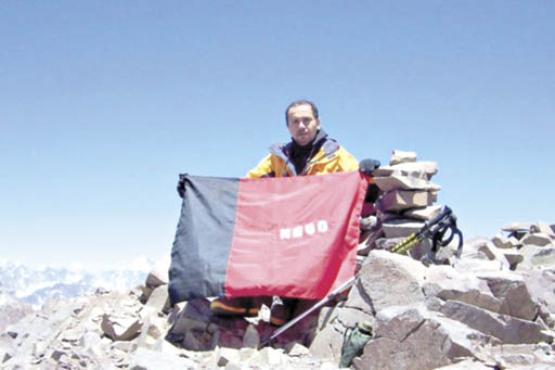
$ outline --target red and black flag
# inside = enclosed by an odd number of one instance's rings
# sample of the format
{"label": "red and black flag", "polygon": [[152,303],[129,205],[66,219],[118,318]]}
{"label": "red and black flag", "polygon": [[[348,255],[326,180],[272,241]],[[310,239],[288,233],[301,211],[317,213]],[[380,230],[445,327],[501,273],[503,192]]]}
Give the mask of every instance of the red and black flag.
{"label": "red and black flag", "polygon": [[354,273],[359,232],[359,218],[367,185],[366,181],[358,171],[317,176],[251,179],[203,177],[184,175],[185,191],[180,218],[172,251],[169,291],[172,303],[199,297],[222,296],[232,297],[273,295],[319,300],[335,287],[351,278]]}

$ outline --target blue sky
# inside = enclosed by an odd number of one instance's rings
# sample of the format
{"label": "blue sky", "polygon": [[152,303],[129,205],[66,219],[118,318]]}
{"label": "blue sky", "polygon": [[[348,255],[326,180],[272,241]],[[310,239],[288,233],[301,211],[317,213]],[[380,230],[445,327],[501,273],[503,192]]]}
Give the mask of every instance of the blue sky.
{"label": "blue sky", "polygon": [[27,2],[3,1],[0,5],[0,257],[36,264],[79,263],[96,267],[114,265],[141,254],[154,259],[169,254],[181,205],[174,188],[179,173],[241,177],[265,155],[269,144],[289,140],[283,117],[284,106],[296,98],[309,98],[319,105],[323,127],[359,159],[374,158],[386,163],[393,149],[416,151],[420,159],[437,161],[441,170],[434,180],[443,187],[438,202],[452,206],[467,237],[494,235],[502,225],[515,221],[543,221],[555,223],[554,206],[555,109],[555,1],[323,1],[313,2],[197,1]]}

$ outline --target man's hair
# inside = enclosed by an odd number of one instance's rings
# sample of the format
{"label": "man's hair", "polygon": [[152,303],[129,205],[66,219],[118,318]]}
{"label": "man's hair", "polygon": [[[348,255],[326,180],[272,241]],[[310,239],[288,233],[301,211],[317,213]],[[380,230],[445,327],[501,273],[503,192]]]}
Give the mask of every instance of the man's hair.
{"label": "man's hair", "polygon": [[319,116],[318,109],[315,104],[311,101],[304,99],[299,99],[301,100],[292,101],[294,102],[290,103],[286,109],[285,113],[286,125],[288,125],[288,114],[290,109],[297,106],[304,105],[309,105],[311,108],[313,114],[316,119],[319,119]]}

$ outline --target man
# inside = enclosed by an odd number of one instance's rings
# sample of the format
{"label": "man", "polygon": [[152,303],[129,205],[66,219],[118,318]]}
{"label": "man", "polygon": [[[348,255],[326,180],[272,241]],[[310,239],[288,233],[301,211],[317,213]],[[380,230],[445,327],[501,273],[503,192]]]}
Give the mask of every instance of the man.
{"label": "man", "polygon": [[318,175],[335,172],[354,171],[358,170],[358,161],[334,140],[328,137],[326,133],[321,129],[318,110],[314,103],[307,100],[297,100],[288,106],[285,113],[287,126],[292,138],[291,142],[284,145],[280,144],[272,146],[268,155],[252,170],[246,176],[250,178],[295,176],[302,175]]}
{"label": "man", "polygon": [[[311,175],[319,175],[336,172],[358,171],[358,161],[334,140],[330,138],[321,128],[317,106],[313,102],[306,100],[298,100],[291,103],[285,111],[286,124],[292,138],[290,143],[273,145],[270,149],[270,153],[253,169],[246,174],[248,178],[298,176]],[[217,314],[228,315],[256,316],[261,302],[270,305],[271,300],[267,297],[255,298],[245,297],[243,298],[223,298],[214,300],[211,304],[212,311]],[[278,326],[283,324],[289,319],[291,308],[295,303],[295,299],[285,299],[284,304],[272,308],[271,323]]]}

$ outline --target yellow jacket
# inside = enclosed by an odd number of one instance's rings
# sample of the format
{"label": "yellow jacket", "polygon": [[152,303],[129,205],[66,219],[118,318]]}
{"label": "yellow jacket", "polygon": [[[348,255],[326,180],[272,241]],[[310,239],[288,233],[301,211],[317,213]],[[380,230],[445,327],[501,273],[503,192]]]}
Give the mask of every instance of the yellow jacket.
{"label": "yellow jacket", "polygon": [[354,171],[358,170],[358,161],[334,140],[326,137],[325,141],[318,151],[313,157],[309,159],[304,170],[301,174],[297,174],[294,166],[290,159],[290,155],[291,143],[285,145],[281,144],[274,145],[270,148],[270,152],[255,168],[248,172],[247,178],[272,177],[283,177],[301,175],[320,175],[329,173]]}

